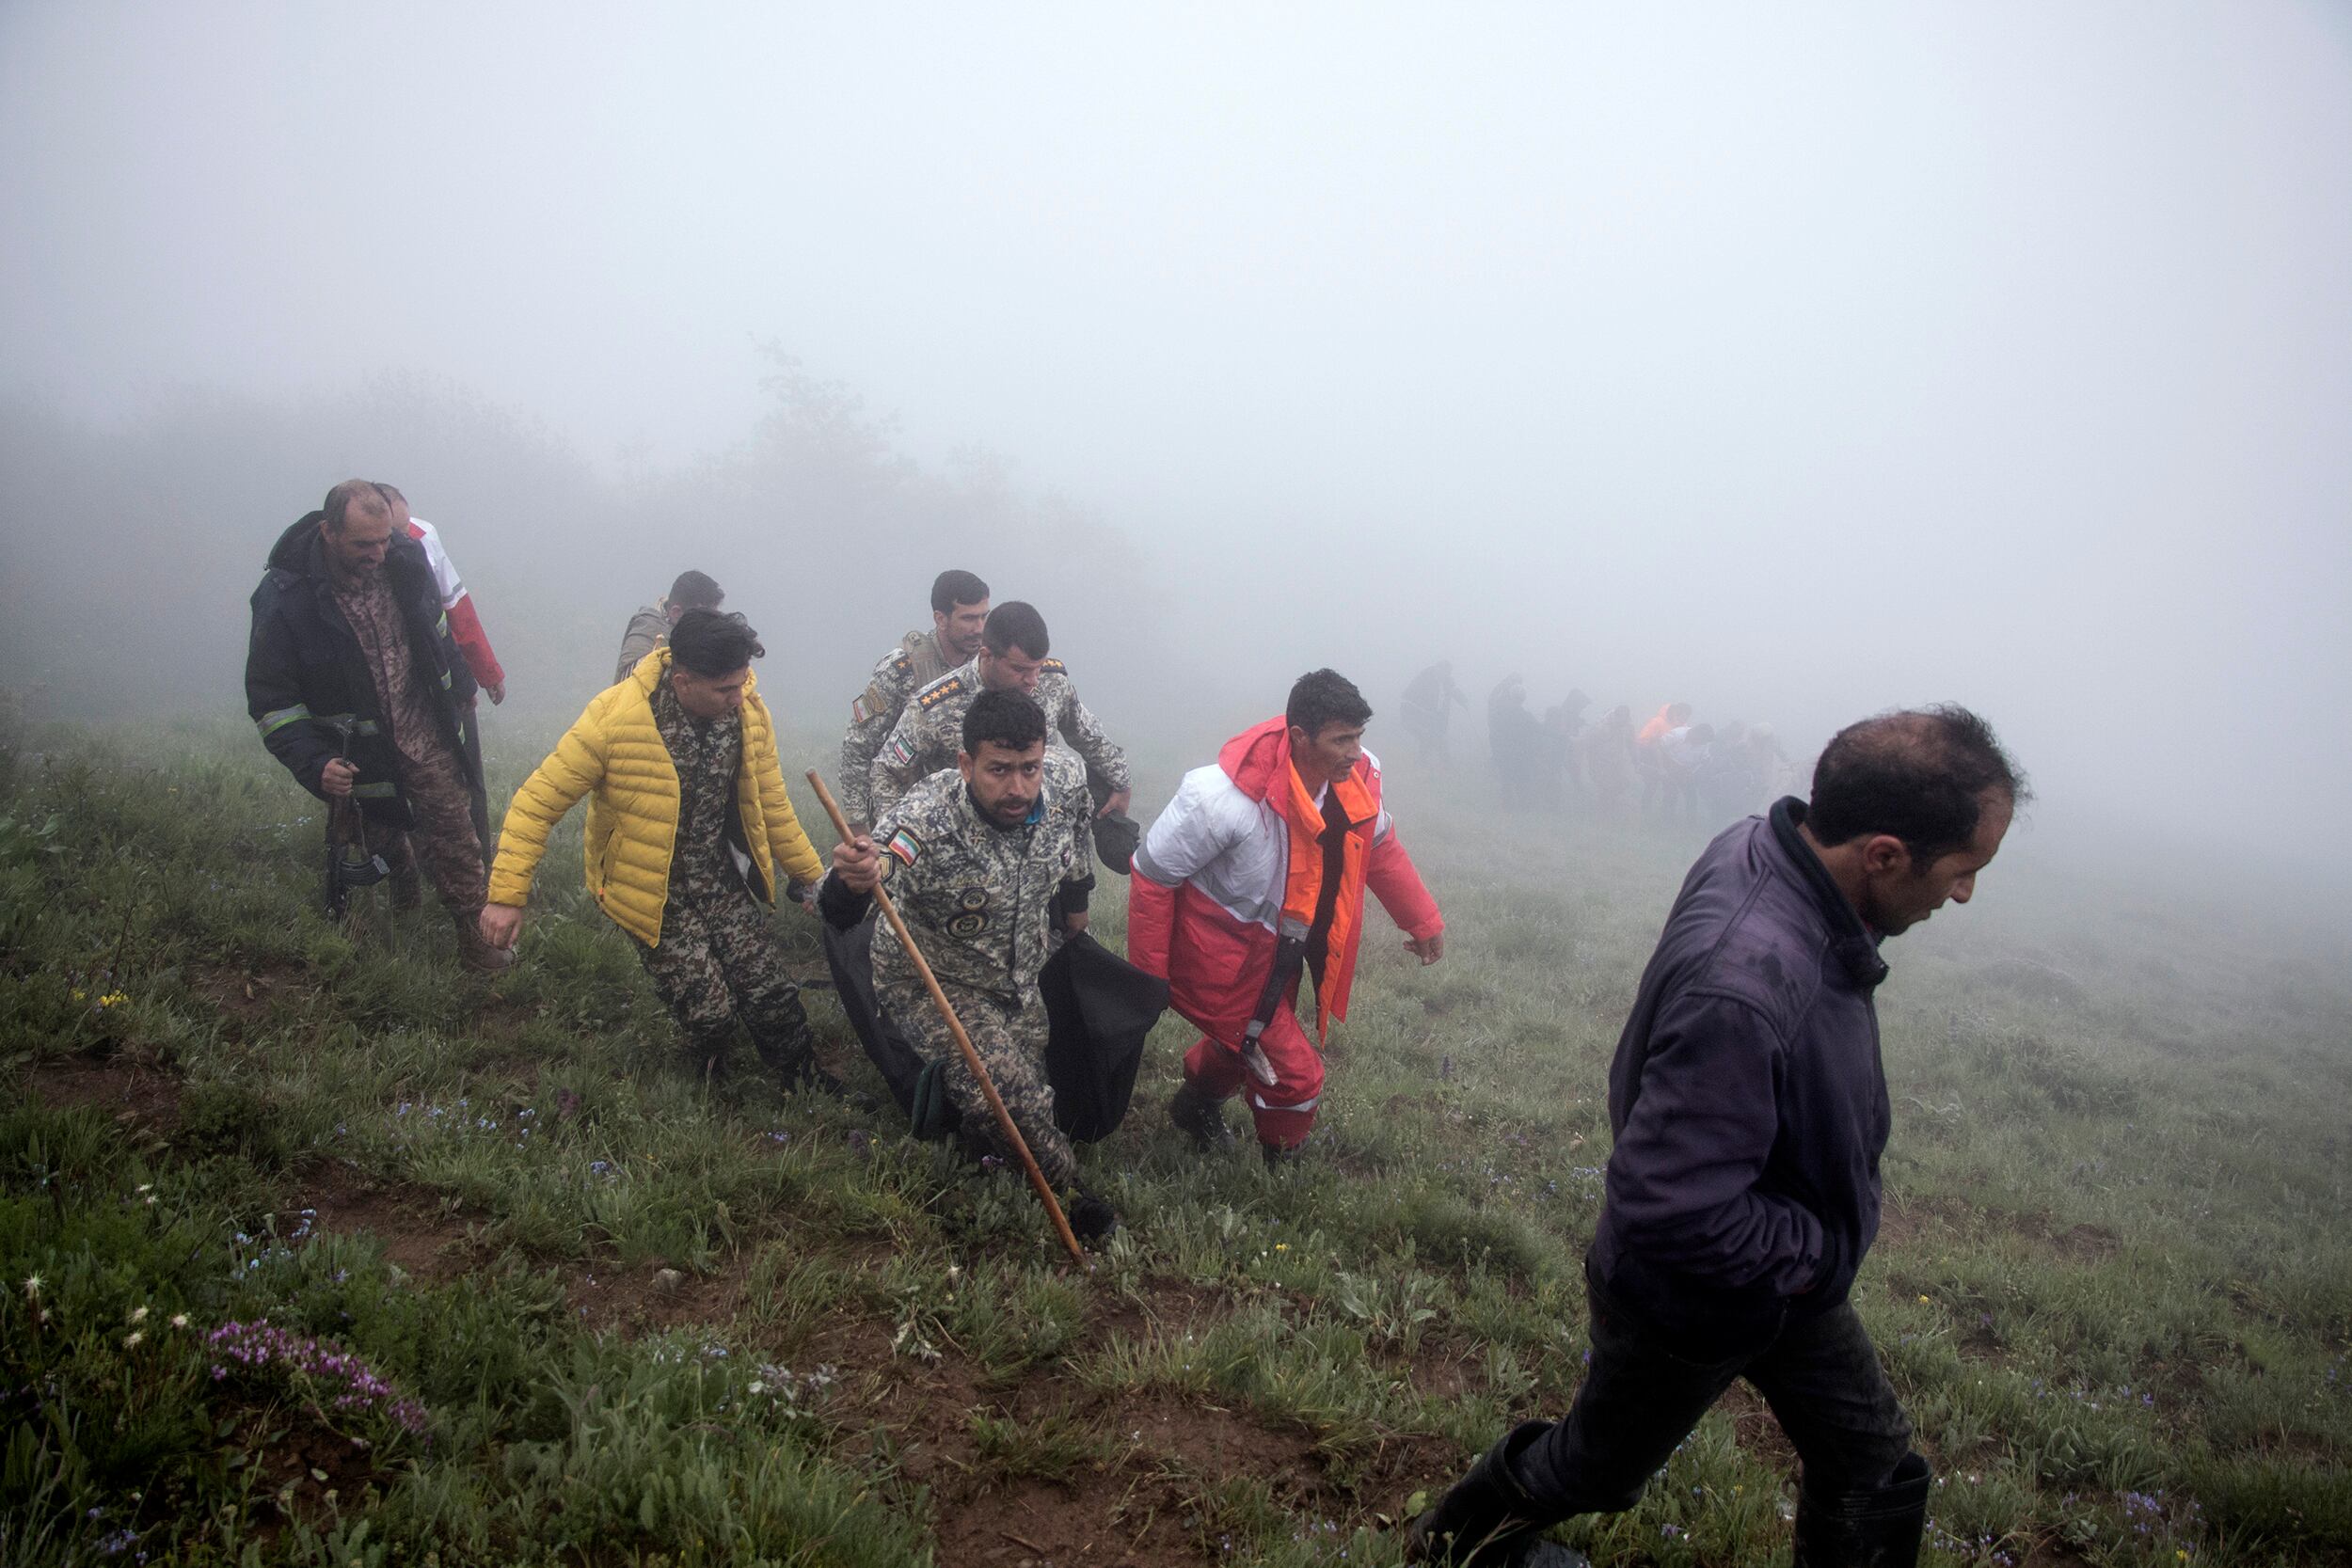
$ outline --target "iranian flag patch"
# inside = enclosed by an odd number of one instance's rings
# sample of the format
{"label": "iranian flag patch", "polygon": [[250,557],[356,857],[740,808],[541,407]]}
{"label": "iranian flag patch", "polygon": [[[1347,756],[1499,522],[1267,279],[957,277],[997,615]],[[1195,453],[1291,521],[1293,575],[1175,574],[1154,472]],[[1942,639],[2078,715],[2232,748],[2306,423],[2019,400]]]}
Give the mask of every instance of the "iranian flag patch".
{"label": "iranian flag patch", "polygon": [[887,850],[911,868],[920,856],[920,843],[909,830],[901,828],[893,834],[886,846]]}

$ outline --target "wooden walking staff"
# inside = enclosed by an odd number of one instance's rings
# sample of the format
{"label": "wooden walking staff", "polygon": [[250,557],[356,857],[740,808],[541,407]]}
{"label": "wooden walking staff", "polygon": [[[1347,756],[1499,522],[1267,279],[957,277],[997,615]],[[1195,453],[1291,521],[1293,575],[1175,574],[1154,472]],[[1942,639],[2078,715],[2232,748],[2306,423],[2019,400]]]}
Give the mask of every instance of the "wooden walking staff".
{"label": "wooden walking staff", "polygon": [[[932,1001],[949,1029],[966,1065],[979,1087],[1006,1140],[1016,1152],[1031,1185],[1046,1209],[1061,1243],[1083,1267],[1088,1260],[1050,1184],[1043,1174],[998,1093],[968,1035],[886,891],[879,882],[872,895],[922,979]],[[843,844],[853,840],[850,827],[818,771],[811,768],[805,774]]]}

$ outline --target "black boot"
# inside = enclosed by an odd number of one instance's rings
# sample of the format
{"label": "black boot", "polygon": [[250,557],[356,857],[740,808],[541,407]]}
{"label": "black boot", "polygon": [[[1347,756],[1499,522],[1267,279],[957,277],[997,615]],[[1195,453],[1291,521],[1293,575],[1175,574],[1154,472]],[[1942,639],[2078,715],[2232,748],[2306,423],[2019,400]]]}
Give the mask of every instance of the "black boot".
{"label": "black boot", "polygon": [[1259,1146],[1263,1164],[1270,1170],[1299,1163],[1304,1157],[1305,1144],[1283,1146],[1262,1142]]}
{"label": "black boot", "polygon": [[1106,1243],[1119,1227],[1118,1215],[1109,1202],[1080,1185],[1076,1189],[1066,1214],[1073,1234],[1089,1250],[1098,1250]]}
{"label": "black boot", "polygon": [[1794,1568],[1915,1568],[1933,1479],[1926,1458],[1915,1452],[1906,1456],[1885,1486],[1871,1491],[1818,1495],[1809,1487],[1801,1487],[1795,1525]]}
{"label": "black boot", "polygon": [[763,1065],[777,1076],[787,1088],[813,1086],[837,1091],[841,1085],[817,1063],[815,1037],[796,996],[787,1007],[780,1008],[760,1022],[749,1026],[755,1050]]}
{"label": "black boot", "polygon": [[1455,1568],[1590,1568],[1584,1556],[1543,1538],[1542,1531],[1563,1515],[1536,1504],[1512,1472],[1511,1458],[1549,1429],[1546,1423],[1530,1421],[1514,1428],[1430,1509],[1412,1522],[1406,1554],[1409,1560]]}
{"label": "black boot", "polygon": [[1199,1152],[1208,1153],[1229,1148],[1234,1144],[1234,1136],[1224,1118],[1220,1102],[1197,1088],[1187,1078],[1172,1097],[1168,1104],[1168,1119],[1179,1130],[1190,1137]]}

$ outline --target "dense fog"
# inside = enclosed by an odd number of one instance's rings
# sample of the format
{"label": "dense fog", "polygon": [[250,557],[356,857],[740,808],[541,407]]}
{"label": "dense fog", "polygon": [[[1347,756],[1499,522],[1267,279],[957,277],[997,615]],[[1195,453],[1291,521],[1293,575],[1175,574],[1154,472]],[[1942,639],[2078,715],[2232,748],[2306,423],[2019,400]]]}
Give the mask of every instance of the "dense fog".
{"label": "dense fog", "polygon": [[24,703],[52,716],[240,715],[246,597],[278,532],[349,475],[398,483],[465,568],[523,715],[570,714],[606,677],[625,621],[687,566],[710,571],[768,638],[762,681],[803,732],[827,732],[948,565],[1041,607],[1088,700],[1119,737],[1194,756],[1319,663],[1352,673],[1385,716],[1416,669],[1447,657],[1473,699],[1516,671],[1538,707],[1563,695],[1774,724],[1801,761],[1841,721],[1897,704],[1957,699],[1994,721],[2039,786],[2032,835],[2164,874],[2341,872],[2352,591],[2352,12],[2313,0],[2201,4],[1171,9],[691,7],[675,15],[546,7],[0,7],[0,657]]}

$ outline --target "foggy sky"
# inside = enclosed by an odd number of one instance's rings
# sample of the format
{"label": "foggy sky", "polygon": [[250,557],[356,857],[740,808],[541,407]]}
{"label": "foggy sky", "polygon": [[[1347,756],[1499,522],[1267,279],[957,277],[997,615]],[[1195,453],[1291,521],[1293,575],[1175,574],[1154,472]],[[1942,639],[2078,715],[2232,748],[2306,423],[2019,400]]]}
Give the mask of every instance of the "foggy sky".
{"label": "foggy sky", "polygon": [[[683,464],[739,440],[759,412],[766,340],[898,414],[907,451],[928,464],[979,448],[1136,540],[1148,570],[1101,591],[1147,598],[1219,700],[1331,661],[1384,705],[1418,664],[1449,654],[1476,690],[1518,668],[1542,703],[1571,685],[1641,711],[1675,695],[1809,737],[1891,704],[1956,698],[1991,716],[2042,786],[2044,825],[2119,818],[2342,865],[2352,590],[2352,10],[2319,3],[1531,8],[782,8],[66,6],[0,5],[0,385],[99,420],[133,421],[175,386],[292,399],[393,371],[439,378],[556,433],[608,479]],[[866,540],[860,571],[906,585],[872,652],[915,620],[934,562]],[[287,471],[283,511],[249,524],[264,543],[364,453]]]}

